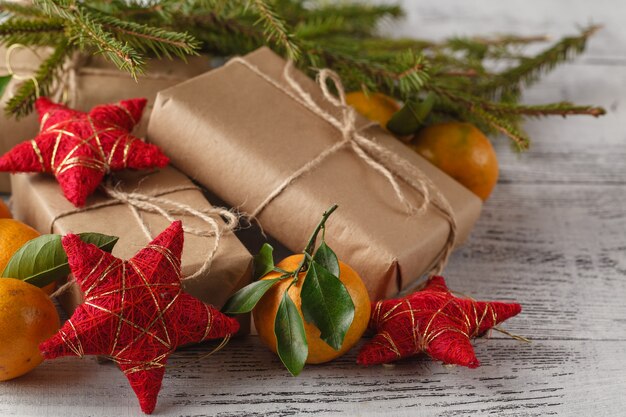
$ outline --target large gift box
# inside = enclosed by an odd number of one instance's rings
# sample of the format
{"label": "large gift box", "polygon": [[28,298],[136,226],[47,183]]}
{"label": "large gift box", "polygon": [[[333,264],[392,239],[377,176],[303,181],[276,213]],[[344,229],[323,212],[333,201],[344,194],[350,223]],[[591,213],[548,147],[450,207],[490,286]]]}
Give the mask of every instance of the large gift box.
{"label": "large gift box", "polygon": [[[11,179],[13,190],[12,201],[14,214],[16,218],[32,226],[42,233],[56,233],[61,234],[87,232],[97,232],[120,237],[112,253],[118,258],[129,259],[150,241],[142,229],[140,219],[145,224],[154,237],[171,223],[160,214],[138,210],[139,220],[128,205],[98,192],[90,197],[86,206],[80,209],[75,208],[60,192],[58,184],[51,176],[36,174],[12,174]],[[225,222],[216,214],[209,214],[219,225],[221,233],[218,247],[207,273],[191,279],[183,279],[183,287],[185,291],[205,302],[220,308],[232,293],[250,282],[252,259],[250,254],[232,232],[225,229]],[[169,167],[152,173],[127,171],[116,175],[116,191],[135,195],[161,198],[190,207],[199,212],[207,213],[213,208],[205,198],[202,192],[185,176],[173,168]],[[182,276],[187,277],[199,270],[214,248],[215,238],[207,224],[194,215],[174,213],[173,217],[182,220],[184,228],[193,229],[197,234],[186,233],[182,258]],[[78,286],[72,286],[70,290],[59,297],[62,306],[69,312],[83,300]],[[163,209],[173,209],[159,201],[149,201]],[[206,231],[205,235],[198,231]]]}
{"label": "large gift box", "polygon": [[[419,168],[432,183],[429,202],[434,200],[437,189],[450,204],[457,226],[456,245],[467,237],[481,210],[481,200],[378,126],[365,128],[368,122],[358,116],[356,120],[357,132],[373,141],[360,147],[340,144],[346,137],[342,133],[345,114],[335,100],[329,99],[315,82],[302,73],[292,68],[293,83],[289,83],[285,74],[286,62],[266,47],[244,57],[232,60],[224,66],[158,93],[148,128],[148,140],[162,147],[177,167],[231,205],[244,212],[255,214],[263,229],[293,251],[301,251],[324,210],[334,203],[340,205],[327,224],[326,240],[342,260],[355,268],[364,280],[373,300],[391,296],[408,287],[437,262],[450,237],[451,223],[434,204],[428,204],[425,212],[409,213],[405,199],[415,208],[420,207],[425,198],[408,184],[417,182],[425,183],[418,178],[399,179],[394,173],[397,168]],[[327,115],[322,115],[302,103],[307,97]],[[393,167],[381,170],[391,159]],[[371,147],[383,147],[373,154]],[[367,154],[359,155],[359,149]]]}
{"label": "large gift box", "polygon": [[[151,107],[157,92],[210,69],[210,60],[207,56],[190,57],[187,63],[180,60],[152,59],[147,62],[148,72],[136,81],[127,73],[120,70],[101,56],[78,56],[71,69],[67,69],[65,75],[68,80],[67,88],[60,91],[59,98],[67,97],[71,107],[80,110],[88,110],[92,107],[104,103],[111,103],[124,99],[143,97],[149,100],[142,120],[136,131],[137,136],[142,136],[145,132]],[[15,145],[36,135],[39,128],[36,112],[18,120],[13,116],[8,116],[3,113],[0,117],[0,154],[5,153]],[[18,75],[29,76],[35,72],[42,59],[51,52],[43,48],[33,51],[19,47],[10,56],[11,69]],[[13,78],[0,102],[0,106],[3,108],[18,84],[22,81]],[[10,192],[9,174],[0,172],[0,192]],[[6,68],[6,48],[0,48],[0,68]]]}

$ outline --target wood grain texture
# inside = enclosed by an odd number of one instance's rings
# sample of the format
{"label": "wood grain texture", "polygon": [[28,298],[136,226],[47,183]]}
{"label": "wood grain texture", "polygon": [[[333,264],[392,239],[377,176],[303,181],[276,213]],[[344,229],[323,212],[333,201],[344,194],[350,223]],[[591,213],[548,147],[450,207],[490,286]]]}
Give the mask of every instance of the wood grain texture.
{"label": "wood grain texture", "polygon": [[[491,339],[481,338],[474,343],[482,366],[475,370],[444,367],[421,356],[393,366],[364,368],[355,365],[356,350],[331,364],[307,367],[299,378],[290,378],[276,359],[253,337],[232,341],[225,350],[197,363],[192,360],[210,349],[212,345],[189,348],[177,354],[167,371],[156,412],[160,416],[290,416],[294,415],[413,416],[503,415],[508,416],[621,416],[626,408],[626,302],[626,110],[622,101],[626,95],[626,26],[622,24],[626,3],[607,0],[586,1],[498,0],[467,1],[463,0],[405,1],[410,13],[405,23],[386,28],[398,34],[439,38],[452,35],[496,33],[547,34],[555,36],[573,32],[577,24],[604,23],[606,27],[591,43],[588,54],[558,69],[525,93],[525,100],[530,103],[565,100],[604,105],[611,112],[602,119],[580,118],[531,121],[525,126],[535,141],[530,151],[522,155],[512,152],[506,139],[495,139],[501,166],[501,179],[468,243],[454,254],[446,273],[451,287],[480,299],[518,300],[525,307],[522,314],[503,325],[506,329],[533,339],[531,345],[517,342],[495,332]],[[97,417],[142,415],[123,375],[112,365],[98,365],[94,360],[69,358],[43,364],[26,377],[0,385],[0,416],[36,416]]]}

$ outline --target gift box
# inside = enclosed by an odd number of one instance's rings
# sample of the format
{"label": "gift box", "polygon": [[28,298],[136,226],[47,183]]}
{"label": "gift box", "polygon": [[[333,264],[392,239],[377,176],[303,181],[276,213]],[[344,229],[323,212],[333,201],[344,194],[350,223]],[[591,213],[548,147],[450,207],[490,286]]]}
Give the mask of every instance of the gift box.
{"label": "gift box", "polygon": [[[32,226],[41,233],[56,233],[61,234],[87,232],[96,232],[120,237],[112,253],[121,259],[129,259],[149,241],[130,206],[112,198],[99,191],[90,197],[86,206],[79,210],[63,197],[56,182],[51,176],[36,174],[11,174],[11,180],[13,189],[12,208],[16,218]],[[184,290],[198,299],[220,308],[232,293],[251,282],[252,259],[250,254],[231,231],[224,231],[225,222],[213,213],[210,218],[214,218],[222,231],[217,250],[207,273],[195,278],[182,280]],[[169,167],[152,173],[126,171],[116,176],[116,191],[166,199],[192,208],[200,212],[206,212],[213,209],[202,193],[186,176],[173,168]],[[201,268],[214,247],[216,237],[186,233],[182,261],[182,276],[188,277]],[[154,237],[169,225],[170,221],[161,215],[139,210],[138,213]],[[83,300],[78,286],[73,286],[59,297],[60,303],[69,314]],[[183,221],[184,228],[211,232],[207,224],[195,216],[176,213],[172,216]],[[169,209],[159,201],[151,201],[158,207]]]}
{"label": "gift box", "polygon": [[[449,220],[437,204],[426,204],[426,210],[411,213],[406,207],[420,208],[426,199],[409,184],[428,184],[430,202],[446,200],[456,221],[456,245],[467,237],[481,210],[481,200],[378,126],[371,126],[364,118],[356,117],[355,130],[367,138],[368,143],[356,146],[367,155],[360,155],[352,142],[340,143],[346,139],[342,132],[345,114],[337,99],[328,98],[314,81],[295,69],[291,69],[292,82],[285,76],[286,62],[267,48],[262,48],[244,57],[232,60],[224,66],[189,80],[159,93],[148,128],[148,140],[162,147],[177,167],[229,204],[244,212],[255,214],[264,230],[291,250],[300,252],[325,209],[335,202],[340,206],[327,223],[326,240],[341,260],[352,266],[363,278],[372,299],[389,297],[408,287],[439,261],[448,244],[452,228]],[[400,177],[394,173],[399,169],[419,172],[424,178]],[[307,96],[320,110],[312,110],[306,102]],[[392,168],[381,169],[391,161]]]}
{"label": "gift box", "polygon": [[[181,60],[155,59],[147,60],[147,74],[140,76],[136,82],[131,76],[100,56],[79,56],[73,63],[75,74],[71,76],[75,81],[63,91],[59,91],[59,100],[65,95],[68,99],[70,106],[79,110],[88,110],[94,106],[104,103],[111,103],[124,99],[143,97],[148,98],[148,104],[141,122],[135,132],[138,137],[144,135],[151,107],[158,91],[204,72],[210,69],[210,60],[207,56],[190,57],[186,63]],[[39,129],[39,125],[36,113],[32,113],[18,120],[14,116],[0,115],[0,154],[7,152],[15,145],[36,135]],[[24,76],[32,75],[37,69],[40,63],[50,52],[43,47],[34,52],[24,48],[17,48],[10,56],[12,70],[17,74]],[[3,108],[18,84],[24,81],[13,79],[8,86],[0,102],[0,106]],[[10,192],[9,174],[0,173],[0,192]],[[0,68],[6,68],[6,50],[3,46],[0,50]],[[70,75],[68,70],[65,74]]]}

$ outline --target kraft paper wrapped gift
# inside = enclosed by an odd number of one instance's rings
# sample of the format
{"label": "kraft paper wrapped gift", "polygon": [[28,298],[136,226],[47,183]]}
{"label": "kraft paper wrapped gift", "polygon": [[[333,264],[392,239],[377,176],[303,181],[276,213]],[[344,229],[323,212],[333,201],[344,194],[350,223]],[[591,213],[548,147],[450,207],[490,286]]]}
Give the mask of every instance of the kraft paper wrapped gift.
{"label": "kraft paper wrapped gift", "polygon": [[[129,259],[149,242],[128,205],[116,204],[90,209],[88,207],[112,200],[99,192],[90,197],[85,211],[79,212],[61,193],[58,185],[51,176],[36,174],[13,174],[11,178],[13,189],[12,201],[14,214],[16,218],[32,226],[41,233],[56,233],[61,234],[87,232],[97,232],[120,237],[112,252],[117,258]],[[252,261],[250,254],[232,232],[225,232],[221,237],[219,246],[208,273],[182,282],[185,291],[205,302],[220,308],[231,294],[250,282]],[[116,176],[123,191],[157,196],[190,206],[199,211],[208,210],[212,208],[199,189],[195,188],[188,178],[173,168],[167,168],[153,173],[139,172],[125,172]],[[182,260],[182,277],[191,275],[201,267],[214,245],[214,238],[185,233]],[[154,237],[171,223],[161,215],[140,211],[141,215]],[[78,286],[72,286],[68,292],[61,295],[60,302],[69,313],[83,300]],[[204,222],[190,215],[173,215],[182,220],[184,226],[204,230],[210,230]],[[225,224],[220,218],[213,216],[222,228]],[[172,192],[166,192],[180,187],[185,189]]]}
{"label": "kraft paper wrapped gift", "polygon": [[[210,69],[210,60],[207,56],[191,57],[186,64],[181,60],[153,59],[147,62],[148,72],[136,81],[127,73],[120,70],[101,56],[82,56],[76,62],[75,84],[66,91],[71,106],[79,110],[88,110],[96,105],[116,102],[120,100],[138,97],[144,97],[149,100],[142,120],[135,132],[137,136],[144,136],[151,108],[157,92],[187,79],[205,72]],[[35,136],[39,129],[39,123],[35,112],[17,120],[14,116],[8,117],[3,113],[0,117],[0,154],[5,153],[17,144]],[[36,50],[37,55],[28,49],[18,48],[10,55],[12,71],[22,76],[33,75],[42,59],[51,52],[43,48]],[[25,81],[13,79],[7,88],[0,102],[0,107],[3,108],[18,84]],[[0,192],[10,192],[9,174],[0,172]],[[0,49],[0,68],[6,68],[6,47]]]}
{"label": "kraft paper wrapped gift", "polygon": [[[249,66],[234,59],[224,66],[158,93],[148,130],[148,140],[162,147],[177,167],[231,205],[252,214],[272,192],[308,162],[343,139],[341,131],[284,91],[296,94],[294,88],[288,86],[284,73],[286,62],[267,48],[262,48],[244,57]],[[409,215],[387,179],[355,153],[348,145],[326,158],[311,171],[292,182],[256,216],[264,230],[293,251],[301,251],[325,209],[335,202],[340,206],[327,223],[325,239],[341,260],[352,266],[363,278],[372,299],[389,297],[410,286],[436,262],[449,236],[450,224],[435,207],[429,206],[426,213]],[[458,244],[467,237],[481,210],[481,200],[379,127],[373,127],[363,130],[364,135],[420,169],[449,201],[458,225]],[[324,97],[319,86],[304,74],[292,69],[294,79],[322,109],[340,119],[342,112]],[[418,207],[423,200],[422,196],[400,180],[401,191]],[[358,127],[369,124],[364,118],[357,118]]]}

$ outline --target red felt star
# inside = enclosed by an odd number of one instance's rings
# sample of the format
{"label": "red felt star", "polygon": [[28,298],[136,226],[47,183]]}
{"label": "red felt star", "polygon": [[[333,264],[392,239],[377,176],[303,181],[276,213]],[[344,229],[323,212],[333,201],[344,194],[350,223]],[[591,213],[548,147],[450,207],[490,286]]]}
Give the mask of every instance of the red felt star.
{"label": "red felt star", "polygon": [[44,358],[51,359],[62,356],[105,355],[117,363],[128,379],[139,400],[142,410],[149,414],[154,410],[164,374],[166,361],[171,353],[179,346],[211,339],[228,337],[239,329],[238,322],[183,292],[181,285],[181,256],[183,245],[183,233],[181,223],[176,221],[129,261],[120,260],[93,245],[84,243],[75,235],[68,235],[63,238],[63,245],[67,253],[71,269],[85,296],[84,301],[56,335],[39,346]]}
{"label": "red felt star", "polygon": [[431,278],[424,289],[402,298],[382,301],[373,304],[370,326],[377,334],[360,351],[357,360],[359,364],[368,365],[386,363],[423,352],[446,364],[455,364],[474,368],[479,366],[479,362],[475,355],[470,339],[485,332],[499,323],[521,312],[521,305],[512,303],[485,302],[455,297],[447,287],[443,277],[437,276]]}
{"label": "red felt star", "polygon": [[127,168],[142,169],[166,166],[169,160],[157,146],[146,143],[131,135],[131,131],[139,121],[146,103],[146,99],[135,99],[122,101],[118,104],[96,106],[87,113],[71,109],[63,105],[51,102],[48,98],[41,97],[35,103],[40,118],[40,134],[33,139],[17,145],[0,159],[0,171],[17,172],[48,172],[55,175],[67,199],[77,206],[84,206],[87,197],[98,187],[106,173]]}

